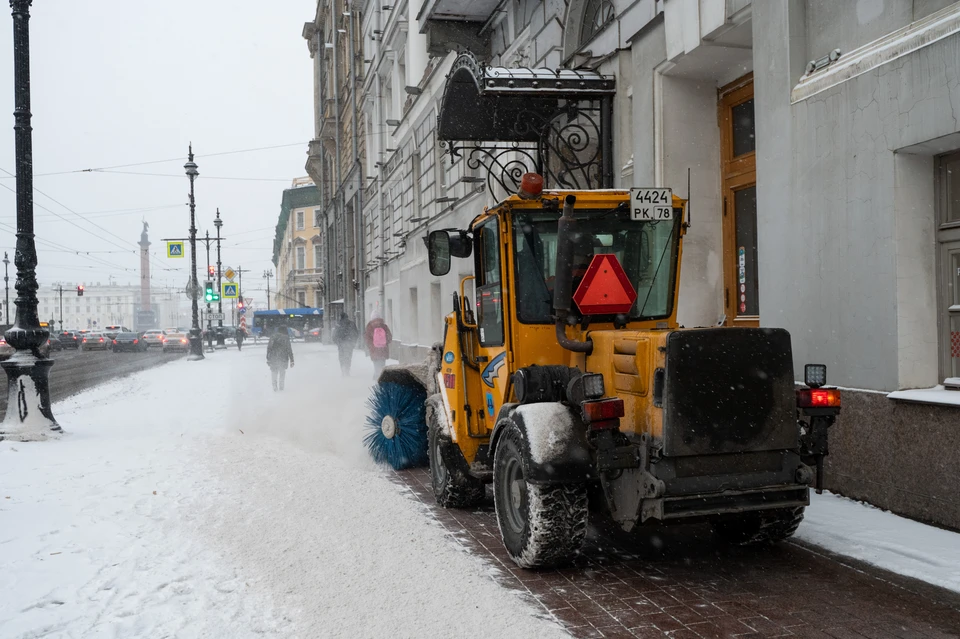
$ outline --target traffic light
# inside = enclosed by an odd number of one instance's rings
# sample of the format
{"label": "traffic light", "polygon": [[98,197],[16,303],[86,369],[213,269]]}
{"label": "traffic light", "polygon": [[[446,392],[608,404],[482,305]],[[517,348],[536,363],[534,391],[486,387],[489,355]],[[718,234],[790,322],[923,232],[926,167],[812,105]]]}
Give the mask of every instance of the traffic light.
{"label": "traffic light", "polygon": [[208,280],[205,284],[205,301],[208,303],[215,301],[214,296],[213,283]]}
{"label": "traffic light", "polygon": [[244,303],[241,299],[237,302],[237,306],[238,310],[242,310],[244,307]]}
{"label": "traffic light", "polygon": [[77,288],[77,295],[79,296],[83,296],[84,294],[84,286],[82,285],[78,285]]}
{"label": "traffic light", "polygon": [[208,276],[212,278],[213,277],[215,276],[215,267],[212,265],[208,265]]}

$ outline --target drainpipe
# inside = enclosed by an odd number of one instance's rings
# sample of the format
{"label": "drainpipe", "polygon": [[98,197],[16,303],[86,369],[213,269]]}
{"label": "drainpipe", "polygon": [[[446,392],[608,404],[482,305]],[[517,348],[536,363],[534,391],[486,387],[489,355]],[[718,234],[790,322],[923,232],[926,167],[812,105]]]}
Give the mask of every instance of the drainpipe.
{"label": "drainpipe", "polygon": [[357,52],[355,46],[354,12],[350,11],[348,22],[348,39],[350,54],[350,88],[352,115],[352,145],[354,173],[357,180],[357,188],[354,200],[353,232],[354,242],[354,267],[353,278],[356,283],[353,287],[357,312],[357,320],[358,326],[364,326],[363,287],[363,244],[361,240],[362,224],[362,190],[364,183],[359,155],[359,117],[357,95]]}
{"label": "drainpipe", "polygon": [[[380,236],[380,256],[375,256],[378,262],[379,280],[379,307],[386,321],[385,308],[385,260],[381,259],[385,254],[385,240],[383,214],[384,207],[383,194],[383,167],[379,166],[377,170],[377,201],[378,229]],[[382,88],[380,74],[376,72],[375,81],[375,111],[379,116],[382,106]],[[379,122],[378,128],[374,135],[379,137]],[[381,55],[378,49],[378,62]]]}

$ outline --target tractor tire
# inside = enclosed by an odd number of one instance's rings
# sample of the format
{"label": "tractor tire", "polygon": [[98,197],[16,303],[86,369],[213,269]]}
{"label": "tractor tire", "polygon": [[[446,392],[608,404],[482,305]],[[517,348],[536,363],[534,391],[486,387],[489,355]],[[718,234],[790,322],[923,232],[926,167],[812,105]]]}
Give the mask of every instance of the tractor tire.
{"label": "tractor tire", "polygon": [[522,568],[548,568],[568,563],[580,552],[586,533],[588,518],[588,498],[586,484],[567,484],[545,485],[527,483],[524,478],[523,442],[521,432],[514,424],[507,427],[497,446],[494,461],[494,493],[496,514],[504,546],[513,561]]}
{"label": "tractor tire", "polygon": [[459,449],[446,434],[441,420],[445,420],[442,399],[438,393],[428,398],[426,402],[426,419],[428,431],[428,447],[431,481],[436,501],[443,508],[471,508],[483,502],[485,491],[484,484],[478,479],[470,475],[468,467]]}
{"label": "tractor tire", "polygon": [[795,507],[745,513],[734,518],[723,518],[715,520],[712,525],[714,533],[719,540],[725,543],[739,545],[756,545],[776,543],[791,537],[796,531],[803,519],[804,513],[804,507]]}

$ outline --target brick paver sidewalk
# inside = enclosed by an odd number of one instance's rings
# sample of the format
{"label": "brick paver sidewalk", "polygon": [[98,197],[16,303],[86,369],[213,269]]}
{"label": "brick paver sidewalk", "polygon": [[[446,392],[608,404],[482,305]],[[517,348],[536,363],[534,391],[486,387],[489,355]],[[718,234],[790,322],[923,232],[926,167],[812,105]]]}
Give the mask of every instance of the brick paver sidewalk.
{"label": "brick paver sidewalk", "polygon": [[491,499],[476,511],[447,510],[436,506],[426,469],[398,472],[397,477],[461,543],[499,569],[497,579],[560,621],[576,638],[672,637],[676,639],[733,637],[886,638],[927,638],[960,637],[960,595],[892,574],[791,542],[764,549],[730,548],[716,545],[704,526],[685,526],[656,531],[644,530],[630,538],[621,533],[592,530],[582,556],[573,566],[558,570],[534,572],[517,568],[506,554],[501,542]]}

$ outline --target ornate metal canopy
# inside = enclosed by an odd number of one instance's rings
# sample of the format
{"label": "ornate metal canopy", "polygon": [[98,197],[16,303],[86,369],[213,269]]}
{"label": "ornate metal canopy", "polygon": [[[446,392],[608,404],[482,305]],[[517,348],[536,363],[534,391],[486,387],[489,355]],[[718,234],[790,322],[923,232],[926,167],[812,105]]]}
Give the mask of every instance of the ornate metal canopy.
{"label": "ornate metal canopy", "polygon": [[455,61],[447,80],[438,117],[438,136],[453,156],[463,156],[470,168],[486,168],[488,190],[498,196],[514,192],[523,172],[534,171],[543,174],[547,188],[612,188],[612,97],[615,93],[615,79],[592,71],[489,67],[481,65],[471,53],[463,53]]}

